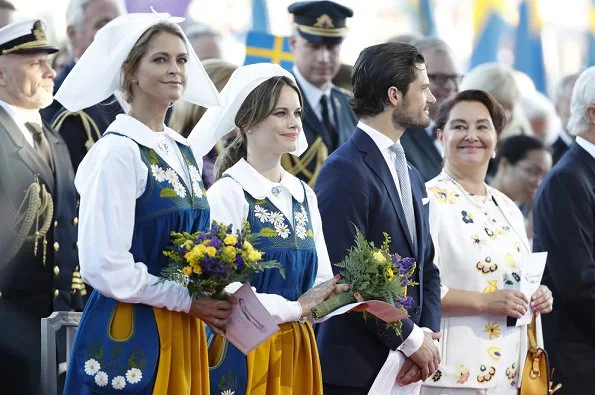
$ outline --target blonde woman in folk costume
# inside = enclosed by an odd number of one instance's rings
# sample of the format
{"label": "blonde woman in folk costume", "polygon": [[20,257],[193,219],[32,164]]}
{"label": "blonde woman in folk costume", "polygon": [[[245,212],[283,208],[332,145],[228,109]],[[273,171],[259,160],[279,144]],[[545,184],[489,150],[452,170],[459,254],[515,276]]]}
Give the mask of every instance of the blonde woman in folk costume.
{"label": "blonde woman in folk costume", "polygon": [[122,392],[141,394],[207,394],[209,390],[207,349],[203,321],[218,331],[226,324],[230,314],[230,303],[207,298],[191,299],[185,287],[170,281],[159,281],[160,272],[168,262],[163,252],[168,245],[171,231],[203,231],[209,227],[209,207],[200,177],[200,166],[185,139],[164,125],[165,114],[170,103],[180,99],[207,106],[220,104],[218,95],[178,24],[182,18],[172,18],[167,14],[127,14],[117,18],[100,30],[95,39],[65,80],[55,98],[72,112],[102,101],[121,88],[130,106],[128,115],[120,114],[79,165],[75,183],[81,196],[79,234],[81,275],[95,290],[85,308],[75,340],[68,370],[64,393],[73,395]]}
{"label": "blonde woman in folk costume", "polygon": [[[508,318],[517,319],[525,314],[530,305],[536,313],[550,313],[553,301],[551,291],[542,284],[529,299],[520,290],[520,279],[525,270],[522,257],[531,252],[526,234],[523,215],[514,202],[505,195],[484,183],[489,161],[496,145],[497,136],[506,123],[504,108],[489,94],[478,90],[466,90],[440,106],[435,125],[445,153],[445,165],[440,175],[426,183],[430,205],[430,230],[435,250],[435,263],[440,268],[442,305],[441,337],[440,344],[442,362],[434,375],[426,380],[421,389],[421,395],[469,394],[478,395],[512,395],[517,393],[527,350],[527,327],[508,326]],[[542,337],[538,319],[538,338]]]}
{"label": "blonde woman in folk costume", "polygon": [[[254,232],[262,234],[256,247],[264,253],[264,258],[281,261],[285,269],[285,279],[276,271],[268,271],[251,281],[261,301],[281,328],[278,332],[246,356],[230,344],[225,354],[219,338],[210,343],[209,357],[211,365],[211,390],[214,394],[229,390],[236,394],[270,395],[307,394],[322,394],[322,382],[318,355],[312,327],[306,320],[311,314],[311,309],[334,292],[347,291],[347,285],[337,285],[331,269],[314,192],[303,182],[283,170],[280,163],[282,155],[286,153],[300,154],[307,146],[301,127],[302,99],[293,76],[279,66],[271,64],[254,64],[237,69],[221,93],[223,107],[209,109],[188,138],[198,155],[208,151],[219,139],[237,126],[240,131],[235,140],[220,155],[216,164],[217,175],[221,177],[207,192],[213,219],[233,224],[235,228],[240,228],[246,219]],[[232,292],[241,284],[232,284],[227,290]]]}

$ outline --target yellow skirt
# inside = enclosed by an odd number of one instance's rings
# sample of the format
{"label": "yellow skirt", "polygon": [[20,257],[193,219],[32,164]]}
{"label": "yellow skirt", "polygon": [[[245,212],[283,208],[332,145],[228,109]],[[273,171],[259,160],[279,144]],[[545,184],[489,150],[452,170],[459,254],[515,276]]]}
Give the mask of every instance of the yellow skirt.
{"label": "yellow skirt", "polygon": [[280,330],[270,338],[247,355],[248,381],[246,395],[297,395],[310,394],[314,395],[323,394],[321,369],[313,330],[310,323],[289,322],[280,325]]}
{"label": "yellow skirt", "polygon": [[[153,308],[158,329],[160,346],[156,377],[152,395],[176,395],[180,394],[197,395],[209,394],[209,379],[207,345],[205,330],[202,321],[186,314],[159,308]],[[132,304],[118,303],[110,331],[111,335],[116,339],[126,339],[131,333],[133,324],[132,319]]]}

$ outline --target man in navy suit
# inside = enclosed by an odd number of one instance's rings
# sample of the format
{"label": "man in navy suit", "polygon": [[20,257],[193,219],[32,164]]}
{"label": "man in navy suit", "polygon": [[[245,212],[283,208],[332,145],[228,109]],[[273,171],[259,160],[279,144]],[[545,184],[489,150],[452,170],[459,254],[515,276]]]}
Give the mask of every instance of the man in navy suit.
{"label": "man in navy suit", "polygon": [[427,196],[423,181],[417,170],[407,164],[399,139],[407,128],[426,127],[430,121],[428,107],[436,101],[430,90],[423,57],[414,46],[402,43],[384,43],[364,49],[355,64],[352,75],[354,98],[352,107],[360,119],[351,139],[331,154],[321,169],[315,189],[318,198],[324,233],[331,262],[336,263],[342,260],[355,241],[355,226],[360,229],[366,239],[380,246],[385,231],[392,237],[391,250],[403,256],[416,258],[417,266],[414,276],[419,285],[407,289],[414,301],[409,311],[410,317],[403,320],[403,331],[400,337],[374,319],[364,320],[361,313],[350,313],[329,319],[317,327],[317,341],[321,361],[325,394],[366,394],[384,363],[390,350],[399,350],[407,357],[400,372],[394,372],[394,377],[402,384],[426,379],[436,371],[440,360],[434,340],[439,337],[441,311],[439,271],[433,263],[434,251],[429,230]]}
{"label": "man in navy suit", "polygon": [[542,316],[545,346],[549,353],[550,361],[555,370],[554,383],[562,383],[563,387],[557,394],[585,394],[593,392],[593,374],[595,370],[595,341],[593,337],[595,330],[595,283],[595,67],[590,67],[579,76],[573,91],[567,131],[576,138],[566,153],[544,179],[537,193],[534,204],[534,228],[533,251],[548,251],[543,283],[551,289],[554,298],[553,313]]}
{"label": "man in navy suit", "polygon": [[338,73],[341,65],[340,60],[341,45],[347,33],[346,19],[353,16],[353,11],[349,8],[331,1],[303,1],[291,4],[287,10],[294,15],[294,33],[290,39],[290,44],[295,57],[295,63],[292,70],[304,99],[303,129],[309,145],[308,149],[299,159],[290,155],[283,156],[283,164],[286,170],[313,186],[323,161],[338,147],[349,139],[357,122],[349,103],[351,96],[349,92],[332,84],[332,80]]}

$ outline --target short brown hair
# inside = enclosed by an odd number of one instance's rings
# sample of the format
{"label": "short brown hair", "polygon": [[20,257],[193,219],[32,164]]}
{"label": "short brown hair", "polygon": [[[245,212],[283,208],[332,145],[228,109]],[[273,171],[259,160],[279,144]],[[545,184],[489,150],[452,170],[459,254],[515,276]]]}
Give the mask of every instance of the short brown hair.
{"label": "short brown hair", "polygon": [[138,68],[140,61],[145,54],[152,37],[157,33],[162,32],[166,32],[180,37],[186,46],[186,42],[182,32],[178,25],[167,22],[163,22],[154,25],[149,28],[141,35],[132,48],[122,66],[122,78],[121,85],[126,101],[131,102],[133,98],[133,94],[132,90],[133,86],[132,77]]}
{"label": "short brown hair", "polygon": [[496,101],[492,95],[484,91],[478,90],[466,90],[458,93],[454,98],[443,103],[439,108],[438,115],[437,113],[435,128],[443,131],[451,112],[455,105],[461,102],[478,102],[484,105],[487,109],[489,113],[498,137],[506,125],[506,119],[503,107]]}

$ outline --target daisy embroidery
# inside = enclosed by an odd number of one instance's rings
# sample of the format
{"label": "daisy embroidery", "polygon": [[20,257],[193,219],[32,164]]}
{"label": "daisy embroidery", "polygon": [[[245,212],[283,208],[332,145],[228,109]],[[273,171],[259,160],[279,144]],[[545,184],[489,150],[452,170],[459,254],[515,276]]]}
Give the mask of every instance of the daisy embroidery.
{"label": "daisy embroidery", "polygon": [[295,218],[297,223],[299,224],[303,224],[305,225],[308,221],[308,217],[306,212],[303,206],[302,205],[300,211],[295,214]]}
{"label": "daisy embroidery", "polygon": [[284,220],[285,218],[282,213],[278,212],[271,212],[269,215],[269,221],[275,225],[276,228],[277,226],[277,224],[283,224],[285,227]]}
{"label": "daisy embroidery", "polygon": [[175,183],[179,183],[178,175],[177,175],[173,169],[169,168],[165,171],[164,177],[170,184],[174,185]]}
{"label": "daisy embroidery", "polygon": [[172,185],[175,192],[179,197],[184,198],[186,197],[186,190],[184,186],[178,181]]}
{"label": "daisy embroidery", "polygon": [[227,389],[229,390],[226,390],[222,392],[221,391],[221,395],[235,395],[235,391],[230,390],[232,389]]}
{"label": "daisy embroidery", "polygon": [[284,239],[288,238],[290,234],[290,231],[285,223],[281,222],[279,222],[274,224],[275,228],[275,230],[280,237]]}
{"label": "daisy embroidery", "polygon": [[261,223],[264,223],[269,222],[270,218],[269,219],[269,214],[267,210],[258,205],[255,205],[255,217],[259,219]]}
{"label": "daisy embroidery", "polygon": [[153,176],[157,182],[161,182],[165,181],[166,177],[166,172],[156,164],[152,164],[154,165],[151,165],[151,169]]}
{"label": "daisy embroidery", "polygon": [[201,178],[200,173],[197,168],[191,165],[189,165],[190,177],[194,195],[198,197],[202,197],[203,195],[202,191],[200,187],[200,182]]}
{"label": "daisy embroidery", "polygon": [[101,369],[101,365],[100,364],[97,360],[93,359],[90,359],[85,362],[84,367],[85,372],[87,375],[94,376]]}
{"label": "daisy embroidery", "polygon": [[108,383],[108,376],[105,372],[101,371],[99,371],[95,376],[94,381],[95,379],[95,383],[100,387],[103,387],[107,385]]}
{"label": "daisy embroidery", "polygon": [[141,381],[142,377],[142,373],[140,369],[136,368],[130,368],[126,373],[126,380],[131,384],[135,384]]}
{"label": "daisy embroidery", "polygon": [[307,231],[305,226],[301,225],[296,225],[295,230],[297,237],[303,240],[305,239],[307,235]]}
{"label": "daisy embroidery", "polygon": [[117,390],[122,390],[126,385],[126,381],[124,376],[117,376],[113,378],[111,383],[113,388]]}

